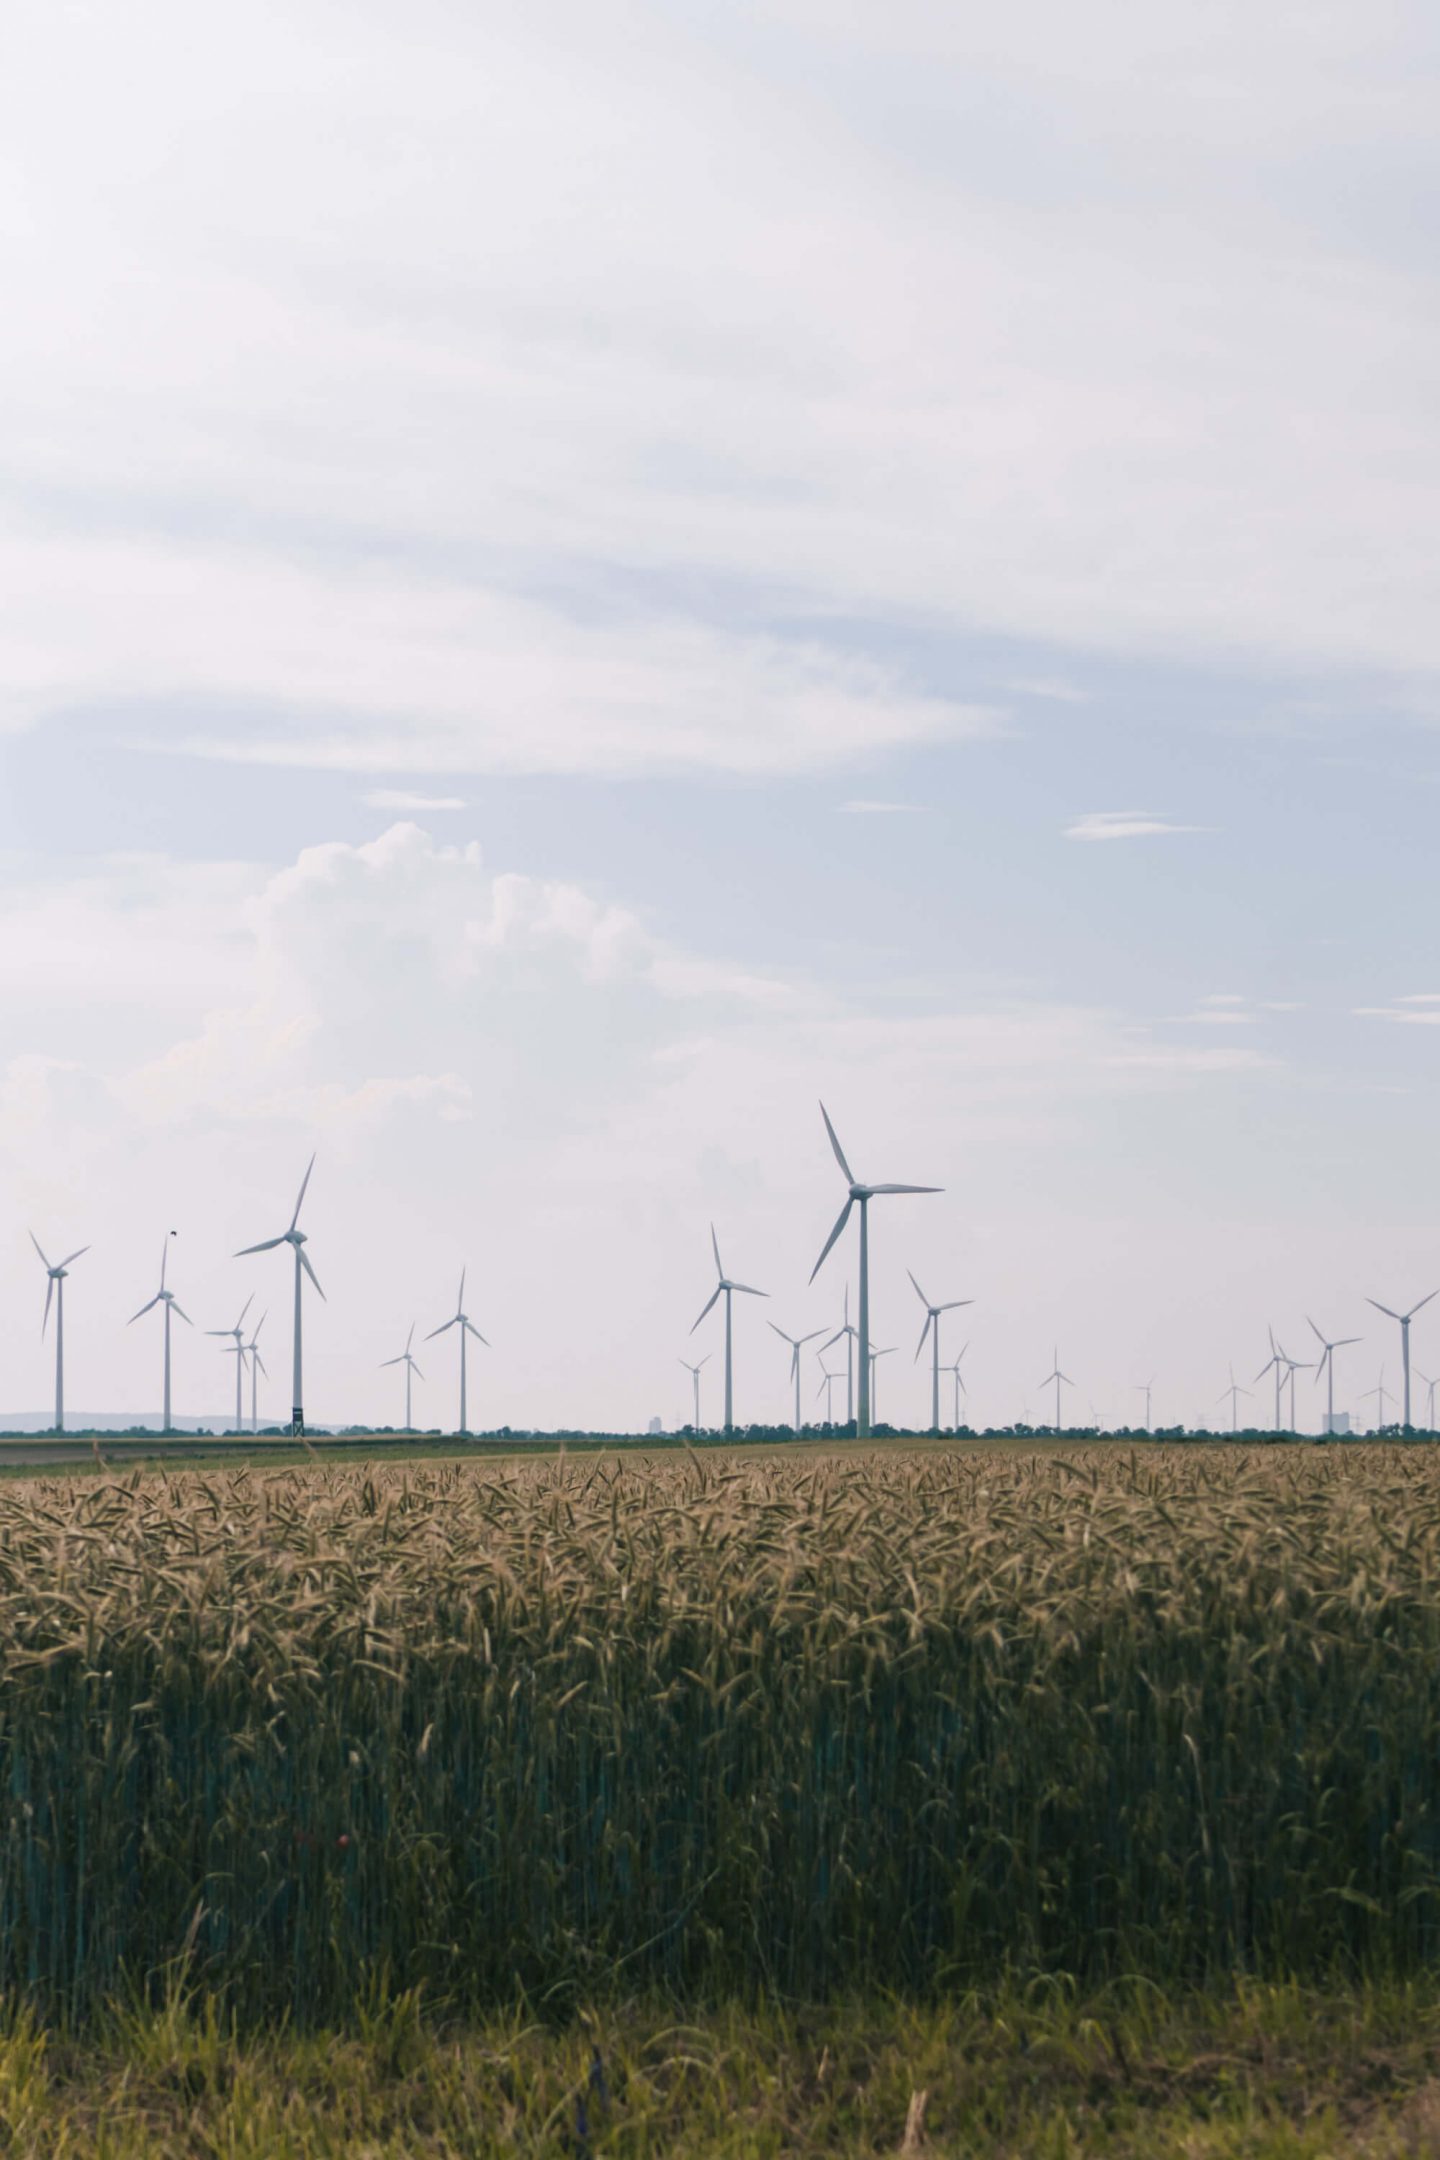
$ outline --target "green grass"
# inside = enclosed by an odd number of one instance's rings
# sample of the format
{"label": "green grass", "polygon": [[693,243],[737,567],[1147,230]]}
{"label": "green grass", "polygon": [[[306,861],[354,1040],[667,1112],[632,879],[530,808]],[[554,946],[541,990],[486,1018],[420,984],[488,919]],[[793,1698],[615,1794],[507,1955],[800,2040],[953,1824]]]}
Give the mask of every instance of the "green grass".
{"label": "green grass", "polygon": [[614,2004],[578,2015],[557,2030],[524,2010],[471,2025],[427,2022],[412,1996],[363,2003],[341,2033],[241,2035],[213,2002],[174,1992],[156,2008],[111,2010],[79,2041],[12,2013],[0,2038],[0,2150],[59,2160],[189,2160],[473,2160],[483,2156],[717,2156],[962,2156],[976,2160],[1396,2160],[1440,2151],[1440,2005],[1434,1987],[1330,1991],[1252,1984],[1172,2001],[1145,1984],[1119,1983],[1089,1997],[1049,1983],[931,2006],[879,2001],[811,2009],[676,2011],[646,2003]]}

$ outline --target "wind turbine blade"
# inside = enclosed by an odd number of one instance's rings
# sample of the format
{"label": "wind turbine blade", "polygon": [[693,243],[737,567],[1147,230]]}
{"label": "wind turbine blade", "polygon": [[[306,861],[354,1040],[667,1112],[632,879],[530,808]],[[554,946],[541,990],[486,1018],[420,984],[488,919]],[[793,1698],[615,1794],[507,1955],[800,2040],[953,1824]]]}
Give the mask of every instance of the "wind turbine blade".
{"label": "wind turbine blade", "polygon": [[257,1352],[252,1351],[254,1362],[258,1367],[261,1373],[268,1377],[268,1369],[264,1366],[263,1361]]}
{"label": "wind turbine blade", "polygon": [[728,1287],[733,1291],[737,1291],[747,1294],[768,1298],[769,1293],[737,1282],[731,1282]]}
{"label": "wind turbine blade", "polygon": [[952,1301],[935,1309],[941,1312],[960,1309],[971,1305],[976,1301],[969,1299]]}
{"label": "wind turbine blade", "polygon": [[42,1321],[42,1339],[44,1338],[48,1325],[48,1321],[55,1285],[55,1278],[52,1274],[47,1276],[47,1289],[44,1315]]}
{"label": "wind turbine blade", "polygon": [[801,1345],[813,1339],[817,1339],[820,1334],[823,1333],[823,1329],[816,1329],[807,1333],[797,1340]]}
{"label": "wind turbine blade", "polygon": [[906,1272],[923,1304],[929,1309],[929,1301],[912,1271],[907,1268]]}
{"label": "wind turbine blade", "polygon": [[267,1317],[268,1317],[268,1309],[262,1315],[256,1325],[252,1335],[252,1346],[256,1342]]}
{"label": "wind turbine blade", "polygon": [[166,1285],[166,1275],[168,1259],[168,1247],[170,1239],[168,1234],[162,1246],[162,1259],[161,1290],[163,1291]]}
{"label": "wind turbine blade", "polygon": [[1367,1298],[1366,1302],[1371,1303],[1374,1308],[1379,1310],[1388,1317],[1400,1321],[1405,1317],[1371,1298]]}
{"label": "wind turbine blade", "polygon": [[447,1331],[458,1323],[459,1316],[457,1315],[448,1320],[427,1335],[424,1339],[429,1340],[433,1339]]}
{"label": "wind turbine blade", "polygon": [[1307,1324],[1310,1326],[1318,1341],[1323,1345],[1325,1344],[1325,1339],[1312,1319],[1307,1315]]}
{"label": "wind turbine blade", "polygon": [[928,1308],[913,1361],[918,1362],[920,1355],[924,1348],[931,1329],[933,1317]]}
{"label": "wind turbine blade", "polygon": [[694,1370],[698,1372],[702,1368],[704,1364],[710,1361],[711,1353],[706,1353],[698,1363]]}
{"label": "wind turbine blade", "polygon": [[843,1340],[848,1332],[847,1327],[843,1326],[841,1330],[837,1331],[821,1346],[821,1354]]}
{"label": "wind turbine blade", "polygon": [[172,1311],[188,1324],[193,1326],[193,1322],[190,1317],[175,1301],[172,1295],[171,1304]]}
{"label": "wind turbine blade", "polygon": [[467,1319],[462,1319],[462,1325],[466,1332],[473,1336],[486,1347],[492,1347],[477,1327]]}
{"label": "wind turbine blade", "polygon": [[1341,1338],[1335,1344],[1328,1346],[1331,1350],[1341,1347],[1353,1345],[1363,1340],[1363,1338]]}
{"label": "wind turbine blade", "polygon": [[230,1338],[233,1334],[233,1330],[228,1328],[221,1330],[205,1330],[207,1337],[225,1337]]}
{"label": "wind turbine blade", "polygon": [[59,1264],[62,1268],[69,1266],[91,1248],[87,1245],[73,1252],[62,1260]]}
{"label": "wind turbine blade", "polygon": [[243,1321],[253,1301],[253,1291],[246,1301],[237,1320],[236,1326],[237,1332],[243,1324]]}
{"label": "wind turbine blade", "polygon": [[1440,1290],[1429,1294],[1416,1305],[1411,1308],[1407,1318],[1411,1318],[1426,1305],[1433,1300],[1434,1296],[1440,1295]]}
{"label": "wind turbine blade", "polygon": [[724,1273],[718,1246],[718,1240],[713,1222],[710,1224],[712,1245],[718,1277],[722,1279]]}
{"label": "wind turbine blade", "polygon": [[468,1268],[462,1266],[462,1273],[460,1278],[457,1296],[457,1314],[463,1312],[465,1283]]}
{"label": "wind turbine blade", "polygon": [[767,1325],[782,1339],[793,1346],[794,1339],[790,1337],[772,1321],[767,1321]]}
{"label": "wind turbine blade", "polygon": [[313,1153],[304,1175],[289,1228],[292,1232],[297,1226],[300,1212],[316,1158]]}
{"label": "wind turbine blade", "polygon": [[48,1269],[50,1264],[39,1243],[33,1232],[29,1232],[33,1244],[37,1253],[41,1259],[43,1264]]}
{"label": "wind turbine blade", "polygon": [[719,1283],[689,1331],[692,1335],[719,1299],[722,1293],[722,1286]]}
{"label": "wind turbine blade", "polygon": [[287,1241],[283,1235],[267,1241],[241,1249],[232,1256],[237,1257],[247,1256],[275,1248]]}
{"label": "wind turbine blade", "polygon": [[161,1301],[158,1294],[144,1305],[132,1316],[126,1325],[131,1325]]}
{"label": "wind turbine blade", "polygon": [[872,1194],[883,1195],[924,1194],[941,1192],[945,1189],[906,1184],[887,1183],[874,1185],[868,1189]]}
{"label": "wind turbine blade", "polygon": [[407,1338],[406,1349],[407,1356],[412,1348],[415,1331],[416,1323],[412,1322]]}
{"label": "wind turbine blade", "polygon": [[317,1291],[325,1302],[325,1294],[306,1252],[302,1247],[297,1249],[301,1266],[310,1279]]}
{"label": "wind turbine blade", "polygon": [[411,1358],[410,1363],[415,1376],[423,1380],[425,1376],[422,1371],[415,1362]]}
{"label": "wind turbine blade", "polygon": [[405,1356],[401,1356],[380,1362],[379,1369],[385,1369],[406,1362]]}
{"label": "wind turbine blade", "polygon": [[845,1229],[854,1203],[852,1198],[848,1198],[823,1248],[812,1272],[810,1282],[813,1282],[829,1253]]}
{"label": "wind turbine blade", "polygon": [[820,1105],[822,1117],[837,1162],[848,1184],[853,1185],[856,1181],[845,1157],[834,1128],[822,1101]]}

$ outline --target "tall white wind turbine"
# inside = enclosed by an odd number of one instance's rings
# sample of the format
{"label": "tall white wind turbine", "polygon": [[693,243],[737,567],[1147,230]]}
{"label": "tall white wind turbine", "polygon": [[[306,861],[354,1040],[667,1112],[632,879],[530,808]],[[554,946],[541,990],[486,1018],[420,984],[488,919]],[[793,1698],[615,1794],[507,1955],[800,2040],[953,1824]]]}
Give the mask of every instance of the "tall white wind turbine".
{"label": "tall white wind turbine", "polygon": [[1371,1298],[1366,1299],[1377,1310],[1397,1321],[1401,1328],[1403,1372],[1403,1427],[1408,1432],[1411,1427],[1411,1385],[1410,1324],[1414,1316],[1440,1292],[1436,1291],[1429,1294],[1404,1313],[1397,1312]]}
{"label": "tall white wind turbine", "polygon": [[298,1219],[315,1161],[313,1153],[306,1170],[288,1229],[278,1236],[241,1250],[235,1257],[242,1257],[290,1244],[294,1254],[294,1284],[292,1436],[304,1437],[302,1330],[302,1274],[307,1275],[323,1301],[325,1296],[305,1249],[306,1236],[298,1230]]}
{"label": "tall white wind turbine", "polygon": [[816,1329],[799,1338],[792,1338],[772,1321],[767,1323],[771,1328],[791,1349],[791,1375],[794,1385],[794,1433],[798,1437],[802,1429],[800,1363],[800,1350],[804,1344],[819,1337],[825,1330]]}
{"label": "tall white wind turbine", "polygon": [[1295,1376],[1297,1371],[1312,1369],[1308,1363],[1292,1359],[1284,1352],[1283,1347],[1277,1344],[1278,1353],[1286,1369],[1285,1376],[1290,1392],[1290,1430],[1293,1434],[1298,1431],[1295,1401]]}
{"label": "tall white wind turbine", "polygon": [[932,1403],[931,1432],[938,1433],[940,1429],[939,1389],[940,1385],[939,1338],[939,1318],[943,1312],[969,1306],[975,1301],[969,1299],[952,1301],[937,1305],[928,1300],[913,1272],[907,1268],[907,1273],[926,1312],[926,1319],[913,1361],[918,1362],[928,1335],[932,1344]]}
{"label": "tall white wind turbine", "polygon": [[825,1398],[825,1422],[827,1426],[833,1425],[832,1404],[832,1392],[834,1384],[845,1376],[837,1372],[832,1372],[823,1364],[823,1353],[818,1353],[822,1376],[816,1397],[817,1402],[822,1392]]}
{"label": "tall white wind turbine", "polygon": [[859,1384],[857,1436],[869,1436],[871,1419],[869,1296],[868,1203],[875,1196],[935,1193],[943,1189],[895,1183],[864,1185],[853,1176],[823,1102],[819,1106],[835,1158],[849,1187],[847,1200],[812,1270],[811,1283],[846,1226],[853,1206],[860,1206],[858,1346]]}
{"label": "tall white wind turbine", "polygon": [[767,1293],[725,1277],[715,1230],[712,1222],[711,1227],[712,1245],[717,1273],[717,1286],[689,1331],[692,1335],[723,1294],[725,1302],[724,1367],[724,1431],[733,1432],[733,1365],[732,1298],[734,1292],[765,1297]]}
{"label": "tall white wind turbine", "polygon": [[1327,1432],[1332,1428],[1335,1413],[1334,1392],[1334,1353],[1339,1348],[1353,1345],[1363,1338],[1342,1338],[1332,1341],[1325,1338],[1312,1319],[1307,1316],[1307,1322],[1322,1348],[1322,1355],[1316,1366],[1316,1385],[1323,1379],[1327,1381]]}
{"label": "tall white wind turbine", "polygon": [[269,1312],[265,1312],[255,1325],[248,1343],[245,1347],[250,1366],[251,1392],[250,1416],[252,1433],[258,1432],[258,1374],[263,1372],[269,1375],[258,1350],[258,1337]]}
{"label": "tall white wind turbine", "polygon": [[1271,1357],[1256,1375],[1255,1385],[1273,1370],[1275,1377],[1274,1383],[1275,1401],[1273,1430],[1278,1434],[1282,1429],[1282,1392],[1285,1360],[1274,1335],[1273,1328],[1268,1328],[1268,1333],[1271,1351]]}
{"label": "tall white wind turbine", "polygon": [[243,1383],[247,1352],[243,1326],[244,1319],[253,1300],[253,1291],[242,1308],[237,1323],[230,1329],[205,1331],[210,1338],[228,1338],[227,1354],[236,1355],[236,1401],[234,1430],[238,1433],[243,1430]]}
{"label": "tall white wind turbine", "polygon": [[1384,1385],[1384,1369],[1383,1364],[1380,1371],[1380,1378],[1378,1388],[1365,1392],[1361,1399],[1366,1400],[1378,1398],[1378,1415],[1375,1430],[1379,1431],[1384,1429],[1385,1421],[1385,1405],[1390,1396]]}
{"label": "tall white wind turbine", "polygon": [[693,1391],[693,1429],[698,1436],[701,1429],[700,1420],[700,1383],[699,1376],[704,1364],[709,1361],[709,1352],[699,1362],[693,1365],[683,1359],[678,1360],[691,1376]]}
{"label": "tall white wind turbine", "polygon": [[844,1291],[843,1319],[841,1328],[821,1346],[820,1357],[837,1342],[844,1341],[846,1348],[846,1424],[854,1422],[854,1347],[858,1332],[848,1320],[848,1281]]}
{"label": "tall white wind turbine", "polygon": [[168,1435],[172,1430],[171,1347],[171,1319],[172,1309],[187,1324],[193,1325],[188,1316],[178,1305],[174,1295],[166,1286],[169,1240],[176,1234],[171,1230],[162,1246],[162,1269],[159,1288],[156,1294],[131,1317],[130,1325],[156,1306],[161,1306],[163,1313],[163,1396],[162,1433]]}
{"label": "tall white wind turbine", "polygon": [[402,1364],[405,1368],[405,1429],[408,1433],[413,1430],[411,1407],[412,1375],[425,1378],[411,1354],[416,1323],[412,1322],[408,1335],[404,1351],[400,1356],[382,1362],[380,1370]]}
{"label": "tall white wind turbine", "polygon": [[469,1319],[464,1310],[464,1294],[466,1270],[462,1269],[457,1298],[457,1310],[453,1317],[431,1332],[426,1339],[430,1341],[453,1327],[459,1328],[460,1366],[460,1394],[459,1433],[462,1437],[467,1435],[467,1337],[473,1335],[484,1347],[490,1347],[487,1340]]}
{"label": "tall white wind turbine", "polygon": [[[893,1354],[898,1346],[888,1346],[884,1348],[872,1350],[870,1354],[871,1378],[871,1404],[873,1413],[876,1397],[875,1381],[876,1381],[875,1367],[883,1356]],[[878,1413],[875,1413],[873,1422],[878,1423]]]}
{"label": "tall white wind turbine", "polygon": [[1063,1385],[1075,1386],[1073,1382],[1058,1366],[1058,1345],[1053,1352],[1053,1370],[1039,1385],[1045,1387],[1054,1384],[1056,1389],[1056,1402],[1055,1429],[1058,1434],[1062,1429],[1062,1398],[1061,1391]]}
{"label": "tall white wind turbine", "polygon": [[47,1290],[44,1316],[42,1322],[42,1340],[46,1331],[53,1298],[56,1305],[57,1328],[56,1339],[55,1417],[54,1429],[58,1432],[64,1430],[64,1285],[69,1267],[90,1247],[78,1248],[59,1263],[51,1265],[31,1230],[32,1242],[47,1272]]}

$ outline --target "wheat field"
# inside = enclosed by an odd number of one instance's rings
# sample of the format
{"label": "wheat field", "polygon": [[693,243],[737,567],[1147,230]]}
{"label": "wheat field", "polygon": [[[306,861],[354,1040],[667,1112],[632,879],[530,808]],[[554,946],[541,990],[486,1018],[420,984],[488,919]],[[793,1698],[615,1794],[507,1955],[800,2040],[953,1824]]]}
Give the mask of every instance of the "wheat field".
{"label": "wheat field", "polygon": [[470,2010],[523,1999],[560,2009],[611,1988],[818,1998],[883,1987],[920,1991],[1042,1970],[1191,1982],[1223,1970],[1419,1969],[1440,1953],[1440,1458],[1420,1447],[987,1451],[405,1466],[37,1481],[0,1488],[0,1987],[78,2017],[122,1988],[181,1971],[252,2015],[341,2016],[363,1986],[415,1987]]}

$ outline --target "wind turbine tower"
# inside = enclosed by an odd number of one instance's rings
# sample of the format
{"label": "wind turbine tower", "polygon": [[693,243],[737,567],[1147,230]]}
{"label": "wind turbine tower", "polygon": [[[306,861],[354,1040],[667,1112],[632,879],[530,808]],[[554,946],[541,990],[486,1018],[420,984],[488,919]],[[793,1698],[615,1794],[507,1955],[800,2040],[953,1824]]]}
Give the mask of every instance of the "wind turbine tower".
{"label": "wind turbine tower", "polygon": [[1312,1319],[1307,1316],[1307,1321],[1322,1349],[1322,1355],[1316,1366],[1316,1380],[1317,1386],[1323,1378],[1327,1383],[1327,1401],[1326,1428],[1328,1433],[1333,1427],[1335,1414],[1334,1393],[1334,1354],[1337,1349],[1358,1343],[1362,1338],[1342,1338],[1332,1341],[1325,1338]]}
{"label": "wind turbine tower", "polygon": [[1281,1397],[1284,1359],[1275,1339],[1272,1327],[1268,1332],[1272,1356],[1256,1376],[1256,1384],[1273,1370],[1274,1374],[1275,1404],[1273,1430],[1278,1434],[1282,1429],[1282,1408]]}
{"label": "wind turbine tower", "polygon": [[953,1376],[954,1390],[954,1428],[958,1431],[960,1424],[960,1402],[962,1391],[966,1392],[961,1370],[962,1361],[969,1347],[968,1342],[962,1349],[951,1365],[944,1369]]}
{"label": "wind turbine tower", "polygon": [[[884,1355],[893,1354],[897,1346],[888,1346],[881,1349],[874,1350],[870,1353],[872,1409],[874,1409],[875,1395],[875,1377],[874,1367]],[[874,1417],[874,1422],[879,1423],[877,1410]]]}
{"label": "wind turbine tower", "polygon": [[868,1437],[871,1423],[869,1296],[868,1206],[874,1196],[934,1193],[942,1189],[894,1183],[863,1185],[854,1178],[822,1101],[820,1108],[833,1153],[849,1188],[847,1200],[812,1270],[811,1282],[847,1225],[852,1208],[858,1204],[860,1213],[859,1234],[860,1244],[858,1338],[859,1388],[857,1436]]}
{"label": "wind turbine tower", "polygon": [[42,1340],[46,1331],[53,1298],[56,1306],[57,1327],[56,1344],[55,1416],[54,1431],[64,1430],[64,1285],[69,1267],[90,1247],[78,1248],[58,1264],[49,1263],[32,1230],[31,1241],[47,1272],[47,1289],[44,1316],[42,1322]]}
{"label": "wind turbine tower", "polygon": [[1143,1393],[1145,1398],[1145,1429],[1148,1434],[1152,1429],[1151,1401],[1154,1382],[1153,1376],[1151,1382],[1136,1384],[1135,1391]]}
{"label": "wind turbine tower", "polygon": [[701,1429],[700,1420],[700,1383],[699,1376],[704,1364],[710,1360],[708,1352],[697,1364],[692,1365],[685,1359],[678,1360],[691,1376],[693,1389],[693,1429],[698,1436]]}
{"label": "wind turbine tower", "polygon": [[407,1432],[413,1431],[412,1410],[412,1376],[425,1377],[411,1354],[416,1323],[412,1322],[408,1335],[404,1351],[400,1356],[382,1362],[381,1370],[401,1364],[405,1367],[405,1428]]}
{"label": "wind turbine tower", "polygon": [[1410,1324],[1414,1316],[1440,1292],[1432,1292],[1404,1313],[1399,1313],[1371,1298],[1366,1299],[1377,1310],[1397,1321],[1401,1328],[1403,1373],[1403,1428],[1408,1433],[1411,1428],[1411,1381]]}
{"label": "wind turbine tower", "polygon": [[1068,1376],[1064,1375],[1058,1365],[1058,1345],[1053,1352],[1053,1372],[1039,1384],[1043,1387],[1054,1384],[1056,1389],[1055,1429],[1058,1434],[1062,1429],[1062,1398],[1061,1391],[1063,1385],[1075,1385]]}
{"label": "wind turbine tower", "polygon": [[258,1338],[268,1312],[263,1314],[255,1326],[246,1349],[250,1364],[251,1390],[251,1433],[258,1432],[258,1374],[264,1372],[268,1379],[268,1373],[258,1350]]}
{"label": "wind turbine tower", "polygon": [[162,1268],[159,1291],[126,1324],[133,1325],[135,1321],[157,1305],[161,1306],[163,1313],[163,1391],[162,1434],[169,1435],[172,1430],[171,1347],[171,1318],[172,1310],[188,1324],[194,1325],[175,1300],[174,1294],[166,1286],[169,1241],[176,1233],[171,1230],[162,1246]]}
{"label": "wind turbine tower", "polygon": [[974,1300],[959,1300],[937,1305],[928,1300],[912,1271],[907,1269],[907,1273],[926,1311],[926,1317],[915,1355],[917,1364],[929,1335],[932,1345],[932,1382],[931,1431],[938,1434],[940,1427],[940,1405],[939,1318],[943,1312],[969,1306]]}
{"label": "wind turbine tower", "polygon": [[230,1329],[205,1331],[212,1338],[228,1338],[227,1354],[236,1355],[236,1400],[234,1429],[237,1433],[243,1430],[243,1382],[247,1348],[244,1337],[243,1322],[253,1300],[253,1291],[242,1308],[236,1324]]}
{"label": "wind turbine tower", "polygon": [[802,1430],[801,1403],[800,1352],[803,1345],[823,1334],[823,1329],[814,1330],[799,1338],[792,1338],[772,1321],[767,1323],[776,1334],[791,1347],[791,1375],[794,1385],[794,1432],[797,1438]]}
{"label": "wind turbine tower", "polygon": [[490,1347],[487,1340],[469,1319],[464,1310],[464,1294],[466,1270],[462,1269],[457,1298],[457,1309],[455,1315],[431,1332],[426,1339],[430,1341],[453,1327],[459,1327],[460,1363],[460,1400],[458,1432],[462,1438],[468,1434],[467,1415],[467,1337],[473,1335],[484,1347]]}
{"label": "wind turbine tower", "polygon": [[1229,1399],[1232,1413],[1232,1435],[1238,1431],[1237,1399],[1241,1396],[1249,1397],[1252,1391],[1238,1385],[1234,1380],[1233,1364],[1229,1367],[1230,1375],[1230,1383],[1227,1389],[1217,1398],[1217,1402]]}
{"label": "wind turbine tower", "polygon": [[854,1346],[858,1333],[848,1319],[848,1281],[844,1291],[843,1319],[842,1326],[822,1347],[820,1355],[843,1339],[846,1346],[846,1424],[854,1422]]}
{"label": "wind turbine tower", "polygon": [[1380,1380],[1377,1388],[1366,1392],[1361,1400],[1378,1399],[1378,1414],[1376,1430],[1383,1430],[1385,1423],[1385,1405],[1389,1395],[1384,1384],[1384,1370],[1383,1365],[1380,1372]]}
{"label": "wind turbine tower", "polygon": [[725,1302],[724,1367],[724,1432],[733,1433],[733,1349],[732,1304],[734,1292],[768,1298],[767,1293],[725,1277],[715,1230],[712,1222],[711,1227],[712,1245],[717,1273],[717,1286],[689,1331],[692,1335],[723,1294]]}
{"label": "wind turbine tower", "polygon": [[304,1176],[289,1228],[278,1236],[241,1250],[235,1257],[242,1257],[290,1244],[294,1255],[294,1311],[293,1336],[292,1433],[294,1437],[304,1437],[302,1325],[302,1275],[306,1275],[324,1301],[324,1294],[305,1249],[306,1236],[298,1230],[298,1219],[315,1161],[313,1153]]}
{"label": "wind turbine tower", "polygon": [[823,1365],[823,1353],[820,1357],[822,1378],[816,1396],[817,1402],[822,1392],[825,1397],[825,1422],[827,1426],[833,1425],[832,1404],[832,1392],[834,1384],[844,1376],[838,1373],[833,1373]]}

